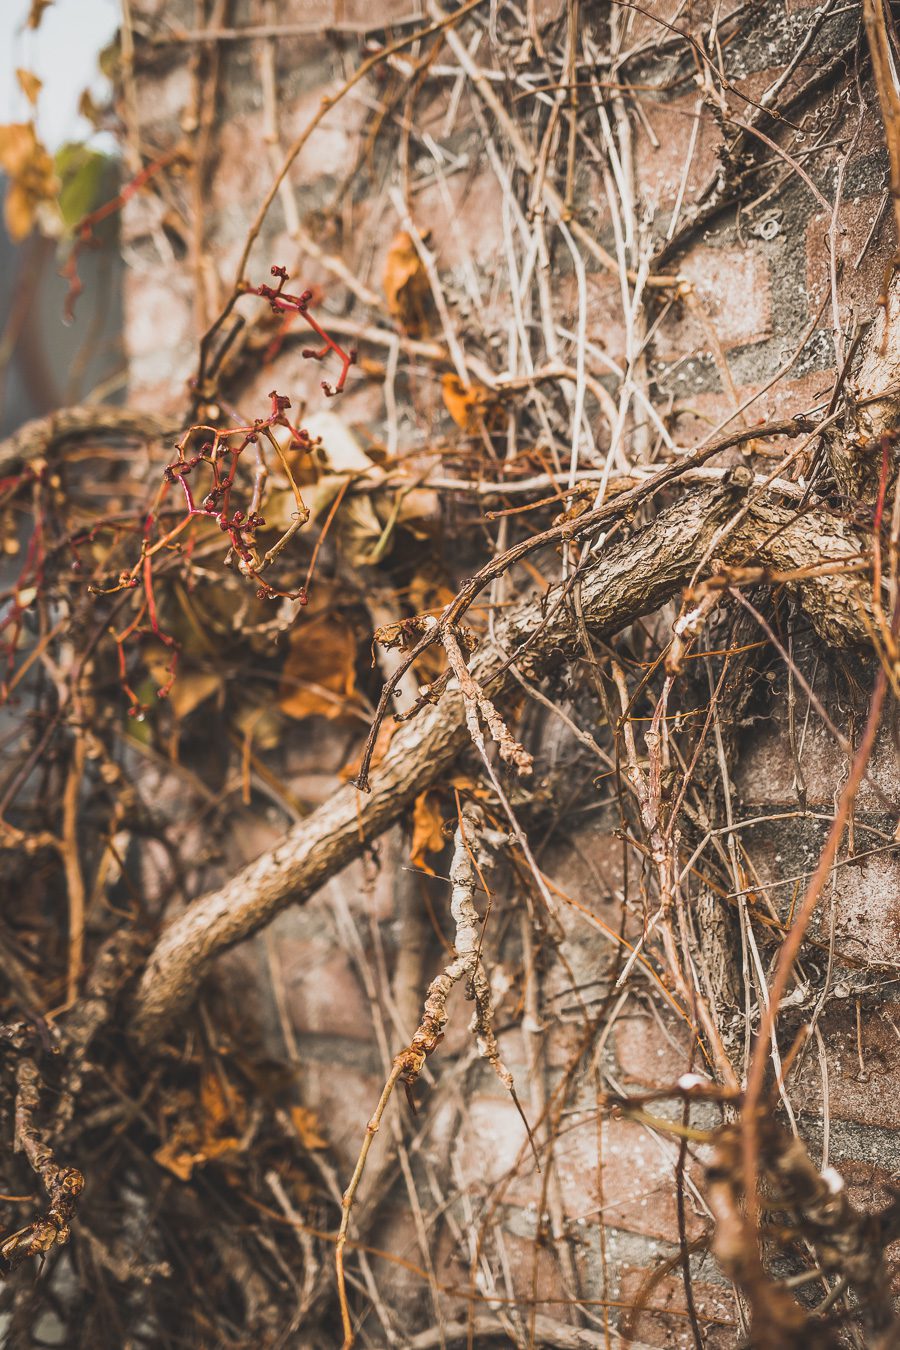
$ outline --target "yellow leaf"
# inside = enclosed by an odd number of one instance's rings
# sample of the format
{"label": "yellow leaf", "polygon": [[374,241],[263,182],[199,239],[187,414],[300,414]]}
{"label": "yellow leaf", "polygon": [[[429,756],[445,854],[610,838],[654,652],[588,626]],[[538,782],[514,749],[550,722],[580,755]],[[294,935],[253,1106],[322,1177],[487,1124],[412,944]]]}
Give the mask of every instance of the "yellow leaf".
{"label": "yellow leaf", "polygon": [[20,87],[32,106],[36,105],[39,93],[43,86],[43,81],[32,72],[23,68],[17,68],[15,74]]}
{"label": "yellow leaf", "polygon": [[439,805],[437,794],[427,791],[416,797],[413,813],[413,835],[410,856],[410,860],[413,865],[434,876],[434,870],[425,859],[425,853],[438,853],[442,851],[446,842],[443,831],[443,818]]}
{"label": "yellow leaf", "polygon": [[315,1150],[327,1148],[328,1144],[319,1131],[319,1122],[315,1112],[299,1106],[293,1106],[290,1111],[292,1121],[304,1147],[308,1150]]}
{"label": "yellow leaf", "polygon": [[389,311],[406,333],[412,336],[421,336],[428,332],[428,317],[431,295],[429,282],[410,235],[402,230],[394,238],[387,255],[383,283]]}

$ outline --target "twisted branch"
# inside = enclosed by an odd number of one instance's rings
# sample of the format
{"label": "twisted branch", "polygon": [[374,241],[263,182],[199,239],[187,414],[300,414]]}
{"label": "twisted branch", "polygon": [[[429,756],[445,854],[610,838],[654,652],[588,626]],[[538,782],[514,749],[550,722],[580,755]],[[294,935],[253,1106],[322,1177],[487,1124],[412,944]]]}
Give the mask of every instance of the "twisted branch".
{"label": "twisted branch", "polygon": [[[859,573],[865,569],[866,542],[844,522],[820,508],[798,517],[794,510],[766,501],[746,501],[740,491],[729,487],[693,489],[632,537],[612,542],[591,557],[582,575],[580,599],[586,625],[602,636],[612,635],[641,616],[653,612],[688,584],[710,550],[731,567],[754,564],[753,581],[789,585],[825,640],[844,647],[869,644],[865,621],[869,586]],[[139,1043],[152,1044],[191,1001],[212,959],[259,930],[290,903],[301,903],[356,857],[409,807],[414,798],[440,777],[468,740],[463,694],[451,686],[437,706],[431,706],[399,731],[373,777],[371,794],[364,796],[350,783],[219,889],[194,902],[164,929],[137,991],[132,1030]],[[528,678],[536,679],[581,651],[579,627],[565,602],[566,590],[554,586],[543,599],[513,607],[471,661],[471,675],[496,703],[513,689],[512,660]]]}

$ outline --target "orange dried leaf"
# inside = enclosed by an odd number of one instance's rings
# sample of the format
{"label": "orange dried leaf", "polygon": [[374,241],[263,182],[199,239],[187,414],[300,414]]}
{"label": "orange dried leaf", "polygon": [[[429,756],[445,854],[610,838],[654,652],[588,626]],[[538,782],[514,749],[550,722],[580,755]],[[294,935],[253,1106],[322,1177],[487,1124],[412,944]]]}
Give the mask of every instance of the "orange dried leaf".
{"label": "orange dried leaf", "polygon": [[155,1150],[153,1155],[154,1161],[184,1182],[190,1180],[195,1163],[199,1160],[197,1154],[192,1150],[185,1147],[184,1142],[175,1135]]}
{"label": "orange dried leaf", "polygon": [[430,287],[427,276],[409,233],[402,231],[395,236],[387,255],[383,283],[389,311],[406,333],[412,336],[421,336],[428,331],[428,314],[430,298]]}
{"label": "orange dried leaf", "polygon": [[496,400],[487,387],[477,382],[467,386],[454,374],[447,373],[442,376],[442,394],[446,408],[453,420],[463,431],[470,432],[476,430],[479,422],[493,411],[496,406]]}
{"label": "orange dried leaf", "polygon": [[39,140],[31,123],[0,124],[0,166],[7,174],[8,184],[4,212],[7,229],[13,242],[21,242],[31,232],[40,208],[46,204],[56,204],[59,186],[51,156]]}
{"label": "orange dried leaf", "polygon": [[20,87],[32,106],[36,105],[39,93],[43,86],[43,81],[31,71],[23,68],[17,68],[15,74]]}
{"label": "orange dried leaf", "polygon": [[217,1133],[232,1117],[232,1109],[219,1077],[214,1071],[204,1075],[200,1089],[200,1096],[204,1119],[204,1128],[207,1133]]}
{"label": "orange dried leaf", "polygon": [[324,1149],[328,1147],[327,1141],[321,1134],[319,1130],[319,1121],[315,1112],[300,1106],[293,1106],[290,1111],[291,1120],[304,1147],[308,1150]]}
{"label": "orange dried leaf", "polygon": [[34,155],[38,144],[34,128],[30,123],[11,123],[0,125],[0,165],[11,178],[17,178],[24,173],[30,160]]}
{"label": "orange dried leaf", "polygon": [[434,876],[434,870],[425,859],[426,852],[435,854],[442,851],[446,842],[443,831],[443,816],[439,806],[439,800],[436,793],[426,791],[415,799],[413,814],[413,835],[410,856],[412,865]]}

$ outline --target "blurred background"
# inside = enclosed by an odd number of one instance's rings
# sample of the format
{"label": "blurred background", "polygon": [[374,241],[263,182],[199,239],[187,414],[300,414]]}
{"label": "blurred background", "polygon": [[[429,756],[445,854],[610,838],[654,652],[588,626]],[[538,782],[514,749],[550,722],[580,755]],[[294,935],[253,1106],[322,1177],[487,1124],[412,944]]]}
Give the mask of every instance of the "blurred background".
{"label": "blurred background", "polygon": [[[6,56],[0,67],[0,121],[9,128],[33,123],[36,135],[53,159],[53,169],[66,188],[61,205],[64,218],[51,229],[54,239],[32,230],[22,239],[12,239],[5,219],[0,222],[0,435],[7,435],[24,421],[64,404],[89,400],[119,401],[125,377],[121,350],[122,294],[117,218],[104,223],[97,232],[98,247],[86,250],[79,267],[85,287],[73,324],[63,321],[66,281],[58,275],[67,248],[67,234],[81,216],[116,193],[120,181],[115,138],[104,127],[112,87],[102,70],[114,50],[119,19],[115,0],[6,0],[0,7],[0,48]],[[1,170],[4,198],[9,180],[9,160]]]}

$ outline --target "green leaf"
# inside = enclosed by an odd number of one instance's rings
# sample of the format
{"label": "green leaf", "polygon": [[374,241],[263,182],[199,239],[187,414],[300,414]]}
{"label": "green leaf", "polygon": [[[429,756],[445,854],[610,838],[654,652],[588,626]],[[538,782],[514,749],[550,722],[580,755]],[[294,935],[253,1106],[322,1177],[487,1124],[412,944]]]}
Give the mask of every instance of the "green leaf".
{"label": "green leaf", "polygon": [[110,195],[108,178],[112,163],[110,157],[90,149],[81,143],[68,143],[58,150],[55,157],[55,168],[62,185],[59,197],[59,203],[66,229],[72,231],[85,216],[98,207]]}

